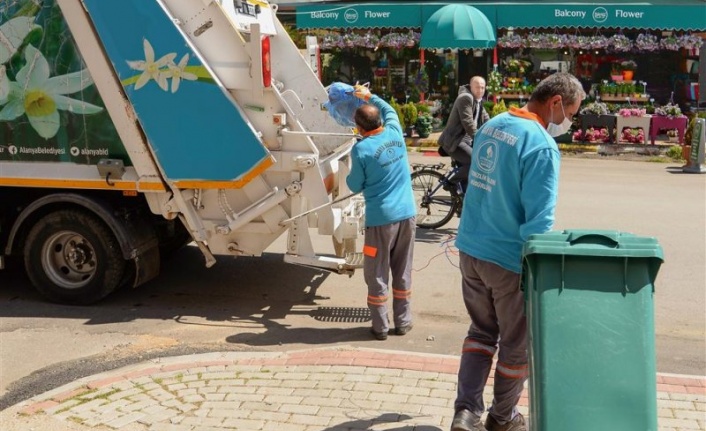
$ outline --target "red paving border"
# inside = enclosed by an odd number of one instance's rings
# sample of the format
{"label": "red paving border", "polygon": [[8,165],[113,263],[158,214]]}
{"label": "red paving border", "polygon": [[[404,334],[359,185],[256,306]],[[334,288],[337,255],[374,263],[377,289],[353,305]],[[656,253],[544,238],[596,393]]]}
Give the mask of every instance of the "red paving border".
{"label": "red paving border", "polygon": [[[222,365],[289,366],[353,366],[379,368],[390,368],[449,374],[457,374],[459,365],[459,358],[437,355],[425,355],[412,352],[396,353],[385,351],[363,350],[314,349],[305,351],[284,352],[276,357],[253,357],[225,360],[197,361],[167,364],[123,373],[91,381],[82,386],[53,395],[48,399],[31,404],[23,409],[21,413],[30,415],[50,408],[67,399],[87,391],[108,386],[120,381],[159,373]],[[657,391],[675,393],[706,395],[706,377],[698,377],[663,375],[657,374]],[[520,405],[528,406],[526,390],[520,401]],[[492,385],[492,376],[487,384]]]}

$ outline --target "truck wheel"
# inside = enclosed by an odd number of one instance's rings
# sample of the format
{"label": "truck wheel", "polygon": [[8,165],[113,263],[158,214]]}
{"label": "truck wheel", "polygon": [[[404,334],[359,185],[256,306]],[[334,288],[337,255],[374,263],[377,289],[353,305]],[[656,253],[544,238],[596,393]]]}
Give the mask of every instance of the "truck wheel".
{"label": "truck wheel", "polygon": [[118,287],[122,279],[126,264],[122,256],[120,246],[110,229],[97,217],[80,210],[61,210],[46,215],[33,226],[28,235],[24,251],[25,267],[29,277],[36,289],[48,299],[55,302],[84,305],[90,304],[102,299]]}

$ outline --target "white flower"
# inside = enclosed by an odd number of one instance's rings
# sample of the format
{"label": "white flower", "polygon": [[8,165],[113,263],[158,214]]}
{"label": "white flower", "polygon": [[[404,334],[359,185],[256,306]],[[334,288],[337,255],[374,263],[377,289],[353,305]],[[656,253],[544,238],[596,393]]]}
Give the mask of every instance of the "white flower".
{"label": "white flower", "polygon": [[136,70],[143,71],[136,83],[134,89],[138,90],[150,81],[150,79],[154,79],[162,90],[167,91],[168,87],[167,80],[168,76],[168,72],[162,71],[161,68],[174,61],[177,53],[171,53],[167,54],[156,61],[154,51],[148,40],[144,39],[143,43],[145,60],[133,61],[126,61],[132,70]]}
{"label": "white flower", "polygon": [[60,116],[58,110],[64,110],[78,114],[92,114],[102,111],[101,107],[67,97],[65,95],[79,92],[94,83],[87,70],[51,77],[48,63],[40,51],[28,44],[24,52],[26,63],[16,75],[16,82],[9,81],[9,91],[5,105],[0,112],[0,121],[11,121],[26,113],[32,127],[44,138],[48,139],[55,136],[60,126]]}
{"label": "white flower", "polygon": [[26,17],[22,16],[13,18],[6,22],[0,25],[0,64],[6,63],[15,54],[31,31],[40,27],[34,23],[35,16],[30,16]]}
{"label": "white flower", "polygon": [[188,63],[189,58],[189,54],[187,53],[181,59],[177,65],[172,62],[168,64],[169,71],[163,74],[167,77],[171,77],[172,79],[171,92],[174,93],[178,90],[180,84],[180,80],[183,79],[193,81],[197,80],[199,78],[194,74],[186,71],[185,69]]}

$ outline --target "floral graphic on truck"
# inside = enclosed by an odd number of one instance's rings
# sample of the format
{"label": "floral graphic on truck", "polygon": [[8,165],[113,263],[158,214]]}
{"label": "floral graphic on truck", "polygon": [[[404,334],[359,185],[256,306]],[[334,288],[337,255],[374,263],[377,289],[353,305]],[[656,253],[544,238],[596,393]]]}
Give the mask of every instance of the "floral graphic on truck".
{"label": "floral graphic on truck", "polygon": [[[12,121],[26,113],[32,127],[42,138],[49,139],[56,135],[60,127],[60,118],[58,110],[64,110],[77,114],[92,114],[100,112],[104,108],[64,96],[79,92],[94,83],[87,70],[71,73],[65,75],[50,77],[49,65],[42,53],[30,44],[24,51],[26,63],[16,75],[17,82],[9,81],[9,93],[4,102],[0,98],[0,104],[6,103],[0,112],[0,121]],[[2,84],[0,84],[0,94],[2,94]]]}
{"label": "floral graphic on truck", "polygon": [[129,167],[131,162],[84,61],[56,0],[15,0],[8,2],[0,2],[0,90],[0,161],[37,162],[64,162],[84,164],[93,164],[105,157],[120,159]]}
{"label": "floral graphic on truck", "polygon": [[174,53],[169,53],[155,60],[155,52],[150,42],[144,38],[143,45],[145,60],[127,61],[129,67],[134,70],[141,71],[142,74],[128,78],[121,82],[125,86],[135,83],[134,89],[138,90],[145,86],[149,81],[154,80],[162,90],[169,91],[168,79],[172,79],[171,86],[171,92],[175,93],[179,88],[181,80],[195,81],[201,79],[212,81],[204,66],[188,66],[188,62],[190,57],[188,53],[183,56],[177,65],[174,61],[178,54]]}

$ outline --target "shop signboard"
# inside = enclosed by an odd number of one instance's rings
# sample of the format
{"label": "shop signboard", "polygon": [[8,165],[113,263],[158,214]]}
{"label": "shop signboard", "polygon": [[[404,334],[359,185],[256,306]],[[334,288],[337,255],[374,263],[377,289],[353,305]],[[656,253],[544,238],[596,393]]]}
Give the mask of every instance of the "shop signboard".
{"label": "shop signboard", "polygon": [[599,3],[581,4],[549,4],[497,5],[497,28],[574,27],[638,28],[662,29],[699,30],[706,29],[706,8],[701,4],[686,5],[624,4],[603,4]]}
{"label": "shop signboard", "polygon": [[399,4],[353,4],[349,5],[328,3],[324,5],[310,5],[297,8],[297,27],[302,29],[311,28],[418,28],[422,27],[421,16],[421,9],[419,5]]}
{"label": "shop signboard", "polygon": [[691,149],[687,163],[687,165],[683,167],[683,172],[696,173],[706,173],[706,167],[704,167],[704,163],[706,155],[706,119],[697,119],[697,120],[692,131],[691,142]]}

